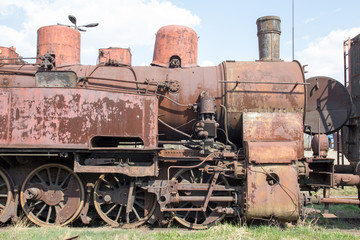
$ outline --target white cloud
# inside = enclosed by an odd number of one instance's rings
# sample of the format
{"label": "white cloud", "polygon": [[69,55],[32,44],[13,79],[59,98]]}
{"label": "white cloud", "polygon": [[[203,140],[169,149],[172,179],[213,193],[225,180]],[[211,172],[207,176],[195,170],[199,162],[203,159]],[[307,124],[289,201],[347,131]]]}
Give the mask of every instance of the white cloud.
{"label": "white cloud", "polygon": [[170,2],[165,0],[102,0],[104,1],[93,0],[0,0],[0,17],[11,17],[14,13],[14,8],[21,9],[24,13],[24,20],[20,29],[15,29],[11,26],[11,22],[5,23],[0,23],[1,41],[1,46],[15,46],[19,54],[23,56],[35,56],[36,52],[36,30],[42,26],[49,25],[54,25],[57,23],[70,24],[67,16],[71,14],[77,17],[78,23],[80,25],[96,22],[100,23],[98,27],[94,29],[89,29],[87,33],[82,33],[82,64],[95,64],[99,48],[114,47],[126,47],[147,46],[152,48],[154,43],[156,30],[165,25],[174,24],[184,25],[192,27],[200,24],[200,18],[184,8],[177,7]]}
{"label": "white cloud", "polygon": [[304,20],[304,24],[307,24],[315,21],[317,19],[313,17],[309,17],[311,18],[308,18]]}
{"label": "white cloud", "polygon": [[317,39],[309,43],[306,48],[302,50],[295,53],[296,58],[303,64],[308,64],[308,67],[305,69],[309,72],[306,77],[319,76],[326,76],[331,77],[343,83],[343,69],[344,65],[343,58],[343,41],[350,37],[354,37],[360,33],[360,28],[353,28],[351,29],[331,31],[328,35]]}
{"label": "white cloud", "polygon": [[203,67],[208,66],[215,66],[215,65],[212,61],[208,60],[205,60],[201,62],[200,65],[201,66]]}

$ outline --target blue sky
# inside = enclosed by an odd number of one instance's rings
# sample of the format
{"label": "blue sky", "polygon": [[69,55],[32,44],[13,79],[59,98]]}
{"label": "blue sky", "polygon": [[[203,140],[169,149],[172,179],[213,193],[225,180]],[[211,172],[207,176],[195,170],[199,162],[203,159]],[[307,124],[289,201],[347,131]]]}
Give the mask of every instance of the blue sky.
{"label": "blue sky", "polygon": [[[183,0],[154,0],[150,1],[140,0],[23,0],[0,0],[0,31],[2,35],[0,39],[0,46],[15,46],[20,55],[27,57],[36,55],[36,31],[39,27],[59,23],[69,23],[67,15],[71,14],[77,16],[79,24],[86,24],[92,22],[100,22],[99,26],[82,34],[82,43],[81,60],[83,64],[95,64],[99,48],[111,47],[131,47],[134,65],[149,65],[152,60],[152,55],[156,31],[162,26],[172,24],[186,25],[193,28],[199,36],[199,53],[198,65],[216,65],[225,60],[252,61],[258,59],[258,51],[256,31],[256,19],[263,16],[273,15],[280,16],[282,29],[280,55],[283,60],[291,60],[292,54],[291,40],[292,22],[292,0],[274,0],[270,1],[262,0],[253,1],[229,0]],[[307,78],[316,75],[325,75],[343,81],[343,41],[348,37],[354,37],[360,33],[360,23],[357,11],[360,7],[360,1],[350,0],[345,2],[333,0],[295,0],[295,58],[303,64],[309,64]]]}

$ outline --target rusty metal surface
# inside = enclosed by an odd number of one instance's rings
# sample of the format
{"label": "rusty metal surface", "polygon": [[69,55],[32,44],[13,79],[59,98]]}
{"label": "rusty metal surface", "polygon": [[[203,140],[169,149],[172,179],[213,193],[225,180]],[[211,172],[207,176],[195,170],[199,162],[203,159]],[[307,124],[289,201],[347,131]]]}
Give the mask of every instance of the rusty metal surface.
{"label": "rusty metal surface", "polygon": [[314,156],[319,156],[326,157],[329,149],[329,141],[326,135],[324,134],[317,134],[315,135],[314,135],[311,142],[311,146]]}
{"label": "rusty metal surface", "polygon": [[296,142],[251,142],[245,141],[245,145],[247,157],[248,162],[252,163],[290,163],[297,160],[297,147]]}
{"label": "rusty metal surface", "polygon": [[[226,99],[229,113],[250,112],[297,112],[302,113],[304,109],[305,86],[295,84],[304,82],[301,66],[296,62],[223,62],[226,80],[233,83],[224,83],[223,87],[226,94]],[[236,84],[235,81],[258,82],[275,82],[280,84],[258,84],[256,83]]]}
{"label": "rusty metal surface", "polygon": [[127,165],[121,166],[120,165],[116,166],[95,166],[81,165],[78,161],[74,161],[74,172],[79,173],[117,173],[122,174],[133,177],[158,176],[158,166],[156,161],[152,164],[148,166],[131,166]]}
{"label": "rusty metal surface", "polygon": [[280,60],[280,32],[281,34],[280,25],[281,21],[279,17],[275,16],[268,16],[257,19],[256,25],[257,23],[257,30],[259,49],[259,60],[265,61]]}
{"label": "rusty metal surface", "polygon": [[28,218],[37,225],[44,226],[65,225],[75,220],[81,212],[84,202],[85,194],[84,187],[81,179],[69,168],[60,164],[45,164],[33,170],[26,178],[22,186],[20,194],[20,199],[22,208]]}
{"label": "rusty metal surface", "polygon": [[16,52],[16,48],[12,47],[6,48],[8,47],[1,47],[0,45],[0,64],[4,63],[9,64],[14,64],[20,61],[17,59],[13,59],[5,60],[3,59],[10,58],[18,58],[19,56],[20,55]]}
{"label": "rusty metal surface", "polygon": [[303,140],[303,127],[302,120],[303,122],[302,114],[298,113],[262,113],[243,113],[243,141],[292,141],[296,142],[297,150],[297,157],[302,158],[304,153],[303,148],[304,141]]}
{"label": "rusty metal surface", "polygon": [[[223,62],[224,79],[230,83],[222,83],[222,87],[228,114],[229,139],[236,144],[241,144],[237,136],[242,135],[242,129],[241,120],[243,113],[253,112],[260,113],[282,113],[286,115],[289,113],[297,113],[301,118],[305,107],[305,86],[297,84],[304,82],[304,79],[301,66],[296,62],[268,62],[263,61],[259,62]],[[258,84],[258,82],[270,82],[279,84]],[[237,81],[241,82],[244,81],[248,83],[236,83]]]}
{"label": "rusty metal surface", "polygon": [[35,85],[35,80],[34,76],[38,68],[30,65],[3,65],[5,66],[0,66],[0,86],[1,88],[12,87],[34,87]]}
{"label": "rusty metal surface", "polygon": [[98,58],[99,63],[102,63],[107,65],[122,64],[127,65],[131,65],[131,56],[132,56],[129,48],[124,48],[111,47],[109,48],[103,49],[105,48],[99,49],[99,60]]}
{"label": "rusty metal surface", "polygon": [[188,27],[175,25],[168,25],[170,26],[165,26],[159,29],[156,35],[156,39],[153,58],[152,65],[155,65],[165,67],[169,67],[169,61],[172,56],[179,56],[181,63],[181,67],[193,67],[197,66],[197,60],[198,38],[196,32],[192,29]]}
{"label": "rusty metal surface", "polygon": [[113,227],[129,228],[138,226],[145,223],[150,218],[154,211],[156,206],[156,200],[155,195],[147,192],[141,186],[146,184],[147,179],[142,178],[142,183],[136,178],[129,178],[119,174],[102,174],[95,184],[93,197],[96,210],[102,219]]}
{"label": "rusty metal surface", "polygon": [[360,91],[360,58],[360,38],[358,34],[357,36],[352,39],[349,38],[347,42],[351,45],[349,46],[348,47],[348,66],[349,70],[348,71],[349,76],[348,85],[351,96],[354,102],[355,108],[351,110],[353,110],[353,117],[359,117],[360,115],[360,103],[359,99]]}
{"label": "rusty metal surface", "polygon": [[136,137],[142,140],[145,148],[153,148],[157,146],[157,101],[155,97],[97,91],[82,89],[40,88],[2,88],[0,92],[0,99],[2,103],[0,107],[0,148],[69,148],[88,149],[92,147],[90,142],[95,136],[108,137]]}
{"label": "rusty metal surface", "polygon": [[320,203],[338,204],[347,204],[360,205],[360,200],[358,199],[354,199],[338,198],[321,198],[320,201]]}
{"label": "rusty metal surface", "polygon": [[[207,91],[209,95],[213,97],[220,96],[221,94],[217,80],[219,79],[218,74],[219,67],[206,67],[186,69],[174,69],[147,67],[134,67],[139,81],[146,79],[153,80],[164,80],[165,75],[169,81],[177,80],[181,86],[178,92],[170,92],[172,91],[162,93],[167,97],[183,105],[181,105],[174,103],[163,97],[159,96],[159,118],[163,121],[172,126],[188,134],[192,134],[192,127],[197,116],[196,113],[190,106],[198,101],[199,96],[202,91]],[[179,140],[184,138],[183,136],[173,131],[161,124],[159,124],[159,132],[161,140]],[[220,103],[221,99],[219,97],[215,102]]]}
{"label": "rusty metal surface", "polygon": [[359,175],[351,174],[344,174],[336,173],[333,175],[334,185],[341,186],[355,186],[353,185],[359,186],[360,184],[360,177]]}
{"label": "rusty metal surface", "polygon": [[[340,82],[328,77],[314,77],[306,80],[306,82],[311,84],[307,88],[306,93],[307,97],[307,101],[305,121],[305,125],[310,126],[310,133],[313,134],[319,133],[330,134],[335,132],[343,126],[349,118],[351,110],[352,101],[348,91]],[[319,118],[320,120],[320,130],[318,126]]]}
{"label": "rusty metal surface", "polygon": [[275,218],[281,221],[293,221],[298,219],[300,211],[301,205],[300,191],[298,183],[298,177],[297,168],[293,166],[288,166],[272,164],[273,165],[252,165],[247,168],[247,185],[245,206],[246,216],[249,219],[258,218]]}
{"label": "rusty metal surface", "polygon": [[6,170],[1,167],[0,168],[0,207],[1,205],[0,214],[0,222],[4,223],[8,221],[11,217],[13,221],[17,221],[17,205],[18,203],[17,194],[13,194],[14,189],[14,185],[12,180],[10,176],[7,172]]}
{"label": "rusty metal surface", "polygon": [[[80,64],[80,34],[78,30],[68,27],[57,25],[52,26],[48,26],[42,27],[38,29],[37,50],[37,58],[45,54],[55,54],[56,67],[57,66],[76,64]],[[39,58],[36,63],[40,63],[41,61]]]}

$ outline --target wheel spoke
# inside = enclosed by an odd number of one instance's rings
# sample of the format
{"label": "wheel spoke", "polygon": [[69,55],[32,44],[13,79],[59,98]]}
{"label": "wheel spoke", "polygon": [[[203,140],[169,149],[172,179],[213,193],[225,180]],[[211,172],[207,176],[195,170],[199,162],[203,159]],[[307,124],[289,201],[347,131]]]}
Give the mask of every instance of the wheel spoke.
{"label": "wheel spoke", "polygon": [[132,209],[137,219],[140,220],[141,219],[136,209],[133,207]]}
{"label": "wheel spoke", "polygon": [[114,190],[118,188],[115,188],[115,186],[109,182],[109,181],[104,178],[103,180],[102,178],[102,181],[110,186],[110,188],[111,188]]}
{"label": "wheel spoke", "polygon": [[0,203],[0,208],[3,209],[6,207],[4,205]]}
{"label": "wheel spoke", "polygon": [[5,182],[1,184],[0,185],[0,189],[4,187],[5,185],[6,187],[6,183]]}
{"label": "wheel spoke", "polygon": [[72,174],[71,172],[69,173],[68,174],[62,182],[60,186],[58,187],[63,188],[64,184],[65,184]]}
{"label": "wheel spoke", "polygon": [[201,171],[200,182],[201,185],[203,183],[203,179],[204,171]]}
{"label": "wheel spoke", "polygon": [[46,222],[49,223],[50,218],[52,210],[52,206],[49,206],[48,214],[47,215]]}
{"label": "wheel spoke", "polygon": [[118,204],[115,203],[105,214],[106,215],[108,215]]}
{"label": "wheel spoke", "polygon": [[143,196],[136,196],[136,199],[144,200],[146,198]]}
{"label": "wheel spoke", "polygon": [[183,180],[188,181],[181,175],[178,176]]}
{"label": "wheel spoke", "polygon": [[116,216],[115,221],[116,222],[118,222],[118,220],[120,216],[121,212],[123,208],[123,207],[121,204],[120,207]]}
{"label": "wheel spoke", "polygon": [[121,186],[121,184],[118,178],[113,174],[112,175],[118,186],[119,189]]}
{"label": "wheel spoke", "polygon": [[134,204],[138,205],[139,207],[145,210],[145,209],[144,205],[143,205],[137,201],[135,200],[134,199]]}
{"label": "wheel spoke", "polygon": [[44,179],[37,173],[35,175],[37,176],[43,185],[47,186],[47,185]]}
{"label": "wheel spoke", "polygon": [[184,217],[182,218],[186,220],[189,215],[191,212],[189,211],[187,211]]}
{"label": "wheel spoke", "polygon": [[47,205],[45,202],[43,206],[35,216],[37,217],[43,212]]}
{"label": "wheel spoke", "polygon": [[208,218],[207,217],[206,212],[202,211],[203,215],[204,215],[204,219]]}
{"label": "wheel spoke", "polygon": [[183,204],[178,207],[180,208],[184,208],[187,204],[188,206],[189,202],[187,202],[183,203]]}
{"label": "wheel spoke", "polygon": [[190,173],[191,174],[190,181],[192,179],[191,183],[195,183],[196,181],[196,179],[193,171],[191,168]]}
{"label": "wheel spoke", "polygon": [[140,188],[136,190],[136,194],[139,194],[147,192],[143,189]]}
{"label": "wheel spoke", "polygon": [[50,170],[50,168],[46,168],[46,169],[48,176],[49,181],[49,185],[52,185],[51,175]]}
{"label": "wheel spoke", "polygon": [[8,194],[0,194],[0,198],[7,198],[8,196]]}
{"label": "wheel spoke", "polygon": [[54,184],[57,185],[58,185],[59,178],[60,176],[61,168],[59,167],[57,172],[56,179]]}
{"label": "wheel spoke", "polygon": [[39,204],[43,202],[43,201],[40,200],[34,203],[35,204],[31,204],[30,203],[29,208],[33,208]]}

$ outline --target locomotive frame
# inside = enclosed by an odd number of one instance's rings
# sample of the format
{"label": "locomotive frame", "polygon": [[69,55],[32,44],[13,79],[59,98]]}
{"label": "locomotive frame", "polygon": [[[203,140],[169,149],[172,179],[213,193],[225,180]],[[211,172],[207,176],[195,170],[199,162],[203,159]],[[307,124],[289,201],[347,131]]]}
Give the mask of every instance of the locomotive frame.
{"label": "locomotive frame", "polygon": [[[171,217],[187,228],[203,229],[219,222],[226,216],[239,216],[244,219],[274,219],[287,222],[299,220],[307,203],[350,203],[360,205],[360,200],[336,199],[329,198],[328,189],[335,186],[354,185],[359,186],[360,178],[357,171],[349,173],[354,164],[341,169],[334,167],[334,160],[328,158],[319,149],[314,157],[304,157],[303,135],[308,86],[315,91],[320,90],[305,80],[302,66],[297,62],[283,62],[279,57],[280,19],[274,15],[257,19],[260,60],[255,62],[226,61],[216,66],[208,67],[197,67],[197,35],[192,29],[181,26],[165,26],[158,31],[152,66],[131,66],[131,55],[129,49],[111,48],[99,50],[99,64],[92,66],[81,65],[79,58],[79,36],[78,30],[62,26],[50,26],[39,29],[37,64],[29,64],[19,61],[13,52],[0,62],[0,221],[17,220],[17,211],[19,206],[30,220],[39,226],[66,225],[78,218],[86,225],[95,217],[93,210],[109,225],[124,228],[135,227],[145,223],[165,222]],[[300,191],[324,189],[324,198],[308,196]],[[316,148],[323,143],[321,135]]]}

